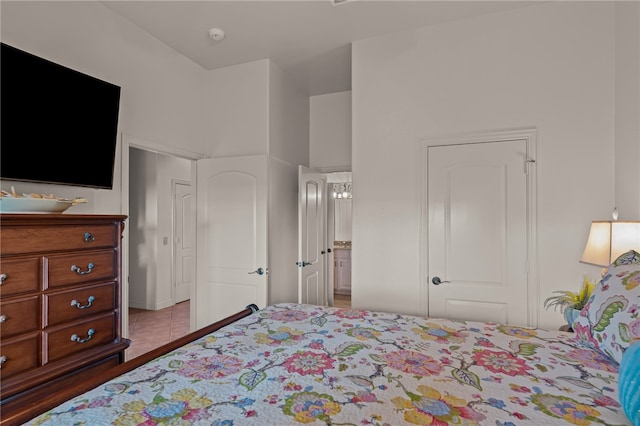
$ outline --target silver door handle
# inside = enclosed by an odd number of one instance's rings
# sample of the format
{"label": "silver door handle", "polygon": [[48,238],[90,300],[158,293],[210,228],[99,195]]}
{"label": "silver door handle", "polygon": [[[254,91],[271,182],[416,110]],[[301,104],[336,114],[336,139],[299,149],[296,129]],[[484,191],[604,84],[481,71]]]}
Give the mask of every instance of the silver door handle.
{"label": "silver door handle", "polygon": [[436,277],[433,277],[432,282],[435,285],[439,285],[443,283],[449,283],[449,281],[441,281],[441,280],[438,276],[434,276]]}
{"label": "silver door handle", "polygon": [[250,274],[256,274],[261,275],[268,274],[268,268],[266,269],[262,269],[264,268],[260,267],[254,271],[250,272],[247,273]]}
{"label": "silver door handle", "polygon": [[303,262],[296,262],[296,265],[299,267],[305,267],[311,265],[311,262],[301,261]]}

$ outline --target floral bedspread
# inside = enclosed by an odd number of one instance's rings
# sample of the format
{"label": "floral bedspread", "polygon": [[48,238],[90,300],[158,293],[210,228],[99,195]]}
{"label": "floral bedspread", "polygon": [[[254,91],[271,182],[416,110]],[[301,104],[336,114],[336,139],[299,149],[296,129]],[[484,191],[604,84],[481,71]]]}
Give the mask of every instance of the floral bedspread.
{"label": "floral bedspread", "polygon": [[294,304],[278,304],[266,308],[63,404],[31,421],[33,425],[271,425],[310,424],[343,425],[514,425],[589,424],[630,425],[617,400],[618,365],[598,352],[581,346],[574,341],[571,333],[476,322],[461,322],[386,313]]}

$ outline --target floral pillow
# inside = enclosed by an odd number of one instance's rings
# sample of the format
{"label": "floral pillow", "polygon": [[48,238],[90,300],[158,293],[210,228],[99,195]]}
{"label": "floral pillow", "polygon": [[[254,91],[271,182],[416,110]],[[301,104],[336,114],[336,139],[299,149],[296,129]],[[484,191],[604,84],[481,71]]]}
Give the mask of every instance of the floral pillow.
{"label": "floral pillow", "polygon": [[575,338],[581,343],[599,350],[619,363],[624,352],[634,340],[640,340],[640,254],[632,250],[618,257],[615,262],[611,264],[606,274],[595,288],[591,297],[574,323]]}

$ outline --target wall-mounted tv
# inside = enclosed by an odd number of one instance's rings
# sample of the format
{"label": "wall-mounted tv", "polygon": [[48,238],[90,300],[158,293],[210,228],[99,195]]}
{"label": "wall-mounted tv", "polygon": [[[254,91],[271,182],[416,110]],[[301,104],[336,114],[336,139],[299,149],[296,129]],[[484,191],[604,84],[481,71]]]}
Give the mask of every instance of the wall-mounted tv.
{"label": "wall-mounted tv", "polygon": [[47,60],[0,42],[0,95],[1,99],[0,112],[0,179],[111,189],[113,185],[114,164],[117,140],[120,87]]}

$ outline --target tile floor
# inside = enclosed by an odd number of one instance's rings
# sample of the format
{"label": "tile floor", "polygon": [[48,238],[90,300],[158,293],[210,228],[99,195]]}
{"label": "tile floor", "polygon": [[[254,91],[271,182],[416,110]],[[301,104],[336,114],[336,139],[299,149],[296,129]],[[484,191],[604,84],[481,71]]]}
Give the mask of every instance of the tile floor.
{"label": "tile floor", "polygon": [[185,335],[189,333],[190,319],[190,301],[185,301],[164,309],[155,311],[133,308],[129,308],[129,339],[131,339],[131,345],[125,352],[125,359],[129,360]]}

